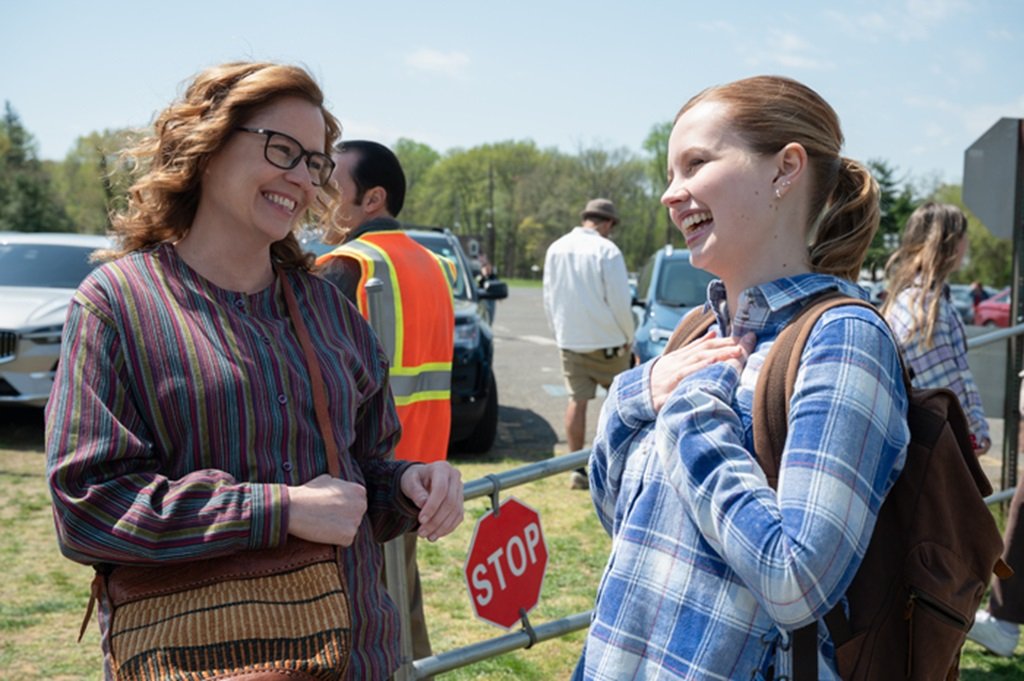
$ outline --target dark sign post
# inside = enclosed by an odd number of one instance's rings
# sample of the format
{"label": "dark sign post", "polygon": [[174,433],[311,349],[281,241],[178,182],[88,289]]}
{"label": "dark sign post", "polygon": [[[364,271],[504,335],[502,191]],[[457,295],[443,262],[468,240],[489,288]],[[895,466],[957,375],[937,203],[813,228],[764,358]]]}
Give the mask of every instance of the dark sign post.
{"label": "dark sign post", "polygon": [[[1020,294],[1024,283],[1024,172],[1024,119],[1002,118],[971,145],[965,152],[963,187],[963,200],[966,205],[996,237],[1013,239],[1013,275],[1011,299],[1011,326],[1024,322],[1024,300]],[[1018,416],[1019,375],[1024,345],[1020,336],[1013,336],[1008,343],[1005,399],[1004,406],[1004,451],[1002,473],[1003,489],[1016,485],[1019,425]]]}

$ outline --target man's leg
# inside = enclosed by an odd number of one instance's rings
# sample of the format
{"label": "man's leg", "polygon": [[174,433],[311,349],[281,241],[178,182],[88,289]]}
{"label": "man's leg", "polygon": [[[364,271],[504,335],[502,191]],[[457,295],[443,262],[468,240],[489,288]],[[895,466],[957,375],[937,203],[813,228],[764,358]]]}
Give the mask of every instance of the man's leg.
{"label": "man's leg", "polygon": [[[567,408],[565,420],[567,443],[570,452],[576,452],[584,448],[587,400],[578,400],[570,398]],[[585,467],[578,467],[572,475],[571,488],[576,489],[587,489],[589,486]]]}
{"label": "man's leg", "polygon": [[570,398],[566,413],[565,422],[568,448],[570,452],[576,452],[584,448],[586,412],[588,400],[578,400]]}

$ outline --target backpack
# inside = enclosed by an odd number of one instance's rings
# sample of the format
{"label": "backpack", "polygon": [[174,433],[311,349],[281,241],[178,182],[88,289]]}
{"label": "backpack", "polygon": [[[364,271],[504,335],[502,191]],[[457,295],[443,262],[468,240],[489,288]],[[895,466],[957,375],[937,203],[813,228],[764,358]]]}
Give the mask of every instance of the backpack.
{"label": "backpack", "polygon": [[[877,681],[901,678],[927,680],[958,678],[960,651],[993,572],[1004,579],[1013,573],[1001,558],[1003,547],[1001,534],[983,498],[993,490],[972,449],[967,421],[957,397],[949,389],[914,389],[903,361],[910,435],[905,465],[881,507],[866,555],[847,591],[849,619],[839,604],[823,618],[835,645],[839,674],[845,681]],[[868,303],[833,291],[812,298],[779,334],[767,356],[756,385],[753,410],[755,455],[771,486],[775,489],[787,430],[787,414],[804,345],[820,315],[833,307],[855,305],[878,311]],[[817,622],[793,632],[794,681],[817,680]],[[714,321],[713,312],[695,309],[681,321],[666,346],[665,353],[702,337]]]}

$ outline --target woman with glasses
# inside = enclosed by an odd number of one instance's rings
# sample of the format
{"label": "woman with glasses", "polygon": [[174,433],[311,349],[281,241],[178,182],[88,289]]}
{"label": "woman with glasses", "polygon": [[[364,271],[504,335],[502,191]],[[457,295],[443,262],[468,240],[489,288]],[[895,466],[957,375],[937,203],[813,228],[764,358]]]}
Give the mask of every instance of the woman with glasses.
{"label": "woman with glasses", "polygon": [[[152,135],[128,152],[144,171],[131,189],[129,207],[113,219],[120,246],[79,288],[69,308],[60,362],[46,416],[48,469],[60,547],[66,556],[83,564],[167,565],[285,545],[291,537],[349,548],[340,553],[351,602],[352,645],[349,678],[386,678],[398,663],[398,617],[380,582],[380,542],[414,529],[432,541],[451,532],[463,518],[460,474],[445,462],[422,465],[395,461],[389,456],[400,434],[382,352],[365,321],[332,285],[310,274],[312,260],[294,237],[299,224],[329,211],[337,196],[329,181],[334,165],[327,153],[339,135],[339,122],[325,109],[319,85],[301,68],[267,63],[231,63],[206,70],[157,118]],[[295,329],[295,313],[308,330],[340,458],[341,478],[331,478],[314,404],[311,371]],[[100,623],[109,676],[108,618],[101,612]],[[286,304],[286,291],[293,292],[297,307]]]}

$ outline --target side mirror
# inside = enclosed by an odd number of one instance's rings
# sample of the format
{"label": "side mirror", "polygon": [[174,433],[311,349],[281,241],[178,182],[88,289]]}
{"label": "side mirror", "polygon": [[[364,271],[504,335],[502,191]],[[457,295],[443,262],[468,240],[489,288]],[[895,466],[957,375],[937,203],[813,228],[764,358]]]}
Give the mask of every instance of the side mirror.
{"label": "side mirror", "polygon": [[501,300],[508,297],[508,288],[506,283],[496,279],[490,279],[485,281],[483,286],[478,289],[478,294],[481,299],[494,300]]}

